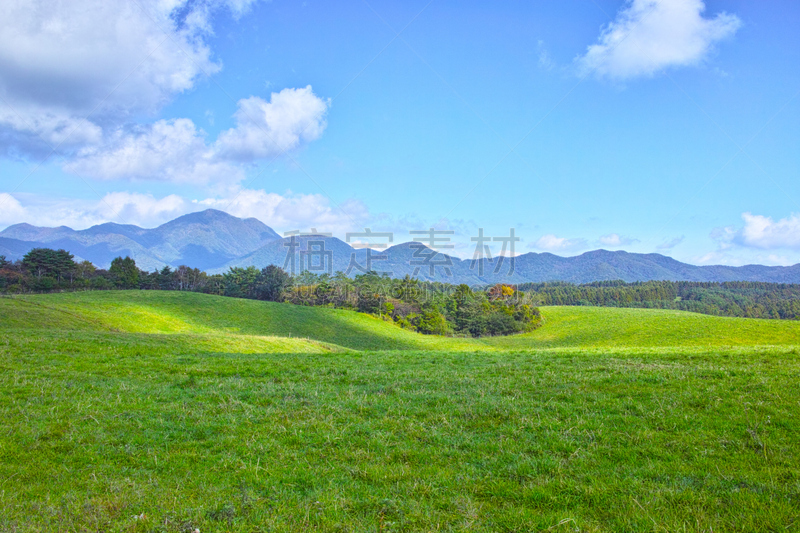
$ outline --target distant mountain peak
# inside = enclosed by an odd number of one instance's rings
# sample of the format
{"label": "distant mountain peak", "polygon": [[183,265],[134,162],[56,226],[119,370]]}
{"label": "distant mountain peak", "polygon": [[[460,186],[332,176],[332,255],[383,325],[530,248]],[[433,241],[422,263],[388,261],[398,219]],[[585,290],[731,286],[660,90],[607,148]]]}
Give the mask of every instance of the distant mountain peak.
{"label": "distant mountain peak", "polygon": [[[77,258],[89,260],[100,267],[107,268],[114,257],[130,255],[142,269],[150,270],[168,265],[175,267],[183,264],[205,270],[214,268],[254,251],[269,242],[281,238],[271,228],[254,218],[242,219],[216,209],[208,209],[184,215],[155,228],[148,229],[133,225],[125,225],[109,222],[78,231],[67,228],[38,228],[29,224],[20,224],[7,228],[0,236],[20,241],[31,242],[44,247],[55,247],[69,249]],[[15,250],[21,249],[17,243]]]}
{"label": "distant mountain peak", "polygon": [[[413,250],[418,249],[422,247],[429,249],[434,249],[422,242],[416,241],[409,241],[407,242],[400,243],[387,248],[387,250],[395,249],[396,250]],[[442,253],[447,253],[444,249],[440,249],[439,252]]]}
{"label": "distant mountain peak", "polygon": [[18,231],[22,230],[39,229],[39,227],[30,224],[25,222],[21,223],[14,224],[9,226],[0,233],[1,234],[8,232]]}
{"label": "distant mountain peak", "polygon": [[217,221],[221,220],[233,222],[240,222],[244,219],[241,219],[223,211],[212,209],[205,209],[207,210],[198,211],[186,214],[178,217],[162,225],[162,226],[173,225],[179,225],[185,223],[203,223],[211,221]]}

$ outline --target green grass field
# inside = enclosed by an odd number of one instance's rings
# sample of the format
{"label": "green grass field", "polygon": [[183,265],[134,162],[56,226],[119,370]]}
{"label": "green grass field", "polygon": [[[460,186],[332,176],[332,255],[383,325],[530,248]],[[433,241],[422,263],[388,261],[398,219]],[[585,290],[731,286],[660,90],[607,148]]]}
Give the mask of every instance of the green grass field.
{"label": "green grass field", "polygon": [[544,326],[530,334],[486,339],[457,339],[421,336],[375,318],[351,312],[181,293],[128,291],[58,294],[0,299],[0,531],[411,531],[800,531],[800,323],[722,318],[670,311],[599,308],[543,308]]}

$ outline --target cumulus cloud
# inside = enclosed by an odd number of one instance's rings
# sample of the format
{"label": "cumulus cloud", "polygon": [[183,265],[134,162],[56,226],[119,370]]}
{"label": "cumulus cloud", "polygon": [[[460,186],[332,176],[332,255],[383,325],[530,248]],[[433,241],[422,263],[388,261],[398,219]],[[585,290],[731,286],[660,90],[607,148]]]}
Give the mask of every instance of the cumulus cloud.
{"label": "cumulus cloud", "polygon": [[639,242],[638,239],[622,236],[613,232],[612,234],[604,235],[599,238],[598,242],[602,245],[612,247],[617,247],[629,245]]}
{"label": "cumulus cloud", "polygon": [[214,12],[225,7],[236,15],[243,13],[254,0],[139,0],[135,1],[75,0],[56,2],[45,0],[6,0],[0,20],[0,98],[0,140],[3,149],[28,153],[42,151],[42,141],[68,149],[99,141],[103,129],[120,125],[135,113],[154,113],[173,96],[193,88],[200,76],[220,70],[204,40],[211,31],[210,21]]}
{"label": "cumulus cloud", "polygon": [[76,158],[66,163],[63,168],[69,172],[106,180],[127,179],[168,181],[178,183],[206,184],[210,182],[235,181],[242,179],[244,175],[242,170],[216,158],[213,149],[206,144],[204,131],[199,130],[190,119],[159,120],[151,125],[134,127],[132,131],[117,131],[107,144],[100,147],[92,146],[81,149]]}
{"label": "cumulus cloud", "polygon": [[731,227],[721,228],[712,233],[712,237],[724,244],[737,244],[741,246],[766,250],[779,249],[789,249],[800,250],[800,214],[793,214],[785,218],[776,221],[771,217],[746,212],[741,215],[745,225],[738,229]]}
{"label": "cumulus cloud", "polygon": [[735,15],[722,12],[711,18],[702,17],[706,7],[703,0],[630,0],[617,15],[616,19],[603,29],[597,43],[589,46],[586,53],[575,60],[582,74],[593,74],[599,77],[620,80],[652,75],[667,68],[696,65],[707,57],[716,43],[735,34],[742,24],[741,20]]}
{"label": "cumulus cloud", "polygon": [[102,128],[88,120],[51,110],[44,111],[27,106],[17,106],[13,109],[0,103],[0,151],[6,154],[23,155],[41,155],[50,153],[57,146],[63,151],[68,151],[84,145],[101,142],[103,135]]}
{"label": "cumulus cloud", "polygon": [[552,234],[548,234],[543,236],[533,243],[531,243],[528,247],[551,252],[569,252],[578,251],[588,248],[587,240],[579,238],[571,239],[558,237]]}
{"label": "cumulus cloud", "polygon": [[257,97],[248,98],[239,101],[235,117],[237,123],[235,127],[220,134],[216,148],[222,158],[247,161],[273,156],[298,147],[302,143],[319,139],[326,126],[326,118],[329,102],[316,96],[310,85],[304,88],[292,89],[287,88],[279,92],[273,92],[269,102]]}
{"label": "cumulus cloud", "polygon": [[709,236],[717,243],[717,249],[697,259],[699,264],[726,264],[733,265],[760,264],[785,266],[795,264],[800,260],[800,214],[792,214],[785,218],[776,220],[771,217],[744,212],[741,216],[744,223],[742,226],[729,226],[715,228]]}
{"label": "cumulus cloud", "polygon": [[311,86],[272,93],[269,101],[255,96],[240,100],[235,115],[236,124],[212,142],[190,119],[178,118],[137,125],[134,120],[155,113],[173,97],[194,87],[200,77],[217,72],[220,68],[206,42],[214,15],[223,8],[240,17],[256,0],[72,0],[68,2],[50,2],[46,0],[9,0],[0,19],[0,154],[22,156],[49,154],[54,147],[65,158],[64,171],[105,180],[154,180],[229,188],[244,178],[244,166],[260,159],[276,156],[319,138],[325,129],[329,101],[315,96]]}
{"label": "cumulus cloud", "polygon": [[100,179],[124,179],[153,180],[195,184],[224,183],[236,183],[244,177],[241,163],[277,155],[320,137],[324,129],[328,103],[314,94],[309,86],[302,89],[285,89],[279,93],[273,93],[269,103],[255,96],[240,101],[236,127],[223,132],[215,143],[208,143],[204,132],[188,119],[161,120],[149,125],[117,130],[104,146],[88,146],[79,151],[76,158],[66,163],[64,167],[66,171]]}

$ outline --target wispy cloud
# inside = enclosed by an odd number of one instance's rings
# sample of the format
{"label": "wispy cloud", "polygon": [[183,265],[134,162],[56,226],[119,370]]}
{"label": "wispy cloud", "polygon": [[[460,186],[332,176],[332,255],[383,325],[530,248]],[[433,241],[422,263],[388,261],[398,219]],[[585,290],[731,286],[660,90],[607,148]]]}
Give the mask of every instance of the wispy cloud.
{"label": "wispy cloud", "polygon": [[671,250],[679,245],[685,240],[685,236],[681,235],[683,236],[676,237],[668,241],[666,241],[656,246],[657,250]]}
{"label": "wispy cloud", "polygon": [[537,42],[538,56],[538,62],[541,69],[547,70],[551,70],[555,67],[555,63],[545,45],[544,41],[540,40]]}

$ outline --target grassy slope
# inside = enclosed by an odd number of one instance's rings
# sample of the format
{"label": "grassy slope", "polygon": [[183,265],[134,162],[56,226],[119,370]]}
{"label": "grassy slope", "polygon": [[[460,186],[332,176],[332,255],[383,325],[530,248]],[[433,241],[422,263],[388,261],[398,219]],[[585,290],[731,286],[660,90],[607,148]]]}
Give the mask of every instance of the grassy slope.
{"label": "grassy slope", "polygon": [[221,335],[231,338],[242,335],[309,339],[357,350],[519,350],[553,348],[601,348],[763,346],[800,345],[800,322],[728,318],[665,310],[576,307],[552,307],[542,309],[546,325],[529,334],[488,339],[457,339],[426,336],[403,330],[374,317],[348,311],[305,307],[211,296],[193,293],[130,291],[126,292],[92,292],[19,297],[14,299],[0,299],[0,328],[18,328],[33,324],[53,329],[112,330],[134,333]]}
{"label": "grassy slope", "polygon": [[800,321],[763,320],[717,317],[688,312],[667,310],[586,307],[547,307],[542,309],[546,325],[531,333],[519,336],[495,338],[488,341],[493,346],[512,349],[527,345],[539,348],[564,347],[593,347],[600,348],[623,347],[707,347],[771,345],[800,345]]}
{"label": "grassy slope", "polygon": [[[0,302],[0,531],[204,531],[627,531],[793,531],[800,525],[800,366],[797,323],[727,319],[669,311],[579,308],[545,308],[546,326],[528,335],[474,341],[419,336],[357,313],[176,293],[111,292],[34,296]],[[401,348],[406,351],[326,353],[334,347],[317,341],[358,349]],[[712,346],[739,345],[723,352]],[[481,349],[481,355],[456,352]]]}
{"label": "grassy slope", "polygon": [[[177,333],[274,336],[309,339],[359,350],[454,349],[472,344],[468,341],[425,336],[403,330],[374,317],[349,311],[315,308],[189,293],[145,291],[109,291],[29,296],[0,300],[0,308],[12,317],[20,310],[30,313],[29,307],[40,307],[34,324],[52,323],[54,328],[75,326],[80,329],[111,330],[134,333],[149,333],[170,334]],[[24,327],[24,319],[12,318],[9,327]],[[4,326],[4,319],[0,317],[0,327]]]}

